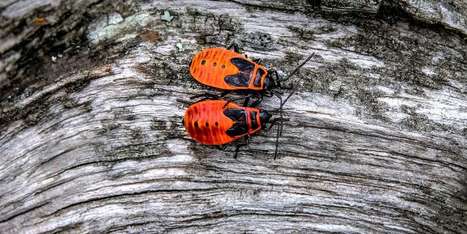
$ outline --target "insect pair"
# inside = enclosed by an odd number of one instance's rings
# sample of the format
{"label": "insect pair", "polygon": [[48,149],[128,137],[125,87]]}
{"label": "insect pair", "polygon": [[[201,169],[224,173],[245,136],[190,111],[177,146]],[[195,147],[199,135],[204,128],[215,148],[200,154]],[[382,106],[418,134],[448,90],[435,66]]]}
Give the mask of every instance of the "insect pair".
{"label": "insect pair", "polygon": [[[193,104],[186,110],[183,121],[185,127],[191,137],[199,143],[209,145],[224,145],[242,139],[246,142],[250,136],[264,129],[269,131],[276,122],[280,123],[277,131],[274,156],[276,159],[278,151],[278,141],[283,129],[283,106],[295,91],[294,87],[285,99],[274,89],[280,87],[280,82],[288,79],[293,75],[307,62],[312,58],[313,54],[293,70],[284,80],[280,80],[277,72],[271,69],[267,69],[257,61],[250,60],[247,56],[239,53],[238,49],[214,48],[207,48],[196,54],[192,60],[190,67],[190,72],[193,78],[204,85],[224,91],[220,98],[205,94],[204,99]],[[276,110],[268,111],[257,107],[261,102],[264,96],[271,96],[276,95],[280,101],[280,106]],[[241,106],[230,100],[221,99],[229,92],[237,92],[249,94]],[[237,156],[240,147],[248,143],[236,145],[235,156]],[[272,112],[278,112],[280,117],[272,119]],[[257,100],[250,103],[251,95],[256,96]]]}

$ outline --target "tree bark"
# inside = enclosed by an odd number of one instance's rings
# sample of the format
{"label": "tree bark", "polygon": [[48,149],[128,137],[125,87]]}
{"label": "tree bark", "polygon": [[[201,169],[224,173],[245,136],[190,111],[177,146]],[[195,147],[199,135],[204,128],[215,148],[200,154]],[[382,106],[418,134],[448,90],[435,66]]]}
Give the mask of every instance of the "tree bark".
{"label": "tree bark", "polygon": [[[467,4],[462,1],[314,1],[126,1],[117,4],[110,1],[60,1],[8,0],[1,3],[0,50],[0,233],[93,232],[217,233],[263,232],[428,233],[466,233],[467,227]],[[182,117],[192,95],[216,91],[195,82],[189,75],[188,68],[192,56],[202,48],[227,45],[235,41],[249,57],[258,58],[284,76],[311,52],[317,54],[287,85],[295,84],[300,89],[285,106],[286,120],[277,160],[273,160],[275,132],[261,132],[233,159],[234,146],[219,149],[197,144],[187,134],[182,124]],[[278,99],[266,98],[260,107],[269,110],[278,107]]]}

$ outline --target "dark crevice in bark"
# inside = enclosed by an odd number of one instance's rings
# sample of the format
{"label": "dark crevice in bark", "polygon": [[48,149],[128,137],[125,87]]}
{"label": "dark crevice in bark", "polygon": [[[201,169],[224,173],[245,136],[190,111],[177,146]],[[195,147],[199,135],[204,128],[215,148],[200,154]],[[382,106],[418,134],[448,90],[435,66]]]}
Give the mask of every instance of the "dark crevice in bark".
{"label": "dark crevice in bark", "polygon": [[13,219],[25,214],[26,214],[36,209],[40,208],[49,204],[51,202],[49,201],[44,201],[40,203],[26,209],[20,210],[16,212],[12,215],[5,217],[7,218],[0,219],[0,224],[3,223],[13,220]]}

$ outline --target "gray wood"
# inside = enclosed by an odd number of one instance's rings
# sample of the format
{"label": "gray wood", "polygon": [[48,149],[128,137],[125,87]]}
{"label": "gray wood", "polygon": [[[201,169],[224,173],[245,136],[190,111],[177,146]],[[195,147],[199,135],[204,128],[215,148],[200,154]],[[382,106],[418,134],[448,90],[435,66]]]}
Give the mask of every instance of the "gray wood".
{"label": "gray wood", "polygon": [[[466,3],[462,1],[318,1],[127,1],[119,4],[108,1],[59,1],[12,0],[0,2],[0,59],[0,233],[89,232],[254,233],[274,232],[443,233],[467,233],[467,85]],[[234,159],[232,145],[223,150],[194,143],[185,132],[181,120],[191,96],[213,90],[198,84],[189,76],[188,68],[191,57],[202,48],[225,45],[236,41],[249,57],[260,58],[284,76],[305,57],[312,53],[317,54],[288,84],[294,83],[300,88],[286,106],[287,123],[280,144],[280,158],[273,160],[275,131],[262,132]],[[276,98],[266,98],[260,107],[273,110],[279,104]]]}

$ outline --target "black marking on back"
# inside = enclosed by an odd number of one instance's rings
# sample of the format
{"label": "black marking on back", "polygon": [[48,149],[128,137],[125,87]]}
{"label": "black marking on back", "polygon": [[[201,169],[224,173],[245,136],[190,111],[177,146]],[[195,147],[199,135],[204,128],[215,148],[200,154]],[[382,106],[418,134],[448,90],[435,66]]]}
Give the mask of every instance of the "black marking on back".
{"label": "black marking on back", "polygon": [[238,87],[247,87],[251,76],[251,74],[255,66],[253,63],[245,59],[241,58],[235,58],[231,59],[231,61],[232,65],[233,64],[239,69],[239,73],[238,73],[234,75],[226,76],[224,79],[225,82],[233,86]]}
{"label": "black marking on back", "polygon": [[227,135],[231,136],[232,137],[245,134],[249,131],[248,130],[246,118],[246,112],[242,109],[225,109],[223,113],[229,118],[234,121],[234,122],[233,126],[226,131]]}
{"label": "black marking on back", "polygon": [[257,122],[257,113],[255,111],[251,111],[253,112],[250,112],[251,120],[251,128],[254,129],[258,128],[259,126]]}
{"label": "black marking on back", "polygon": [[261,78],[264,74],[264,71],[262,69],[258,69],[257,72],[254,82],[254,86],[257,87],[261,87]]}

